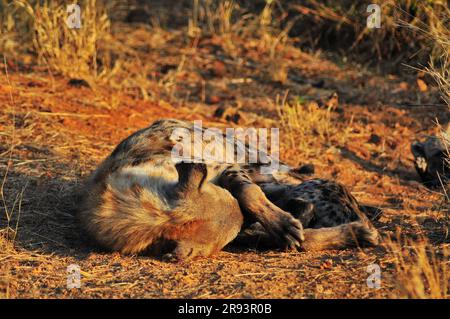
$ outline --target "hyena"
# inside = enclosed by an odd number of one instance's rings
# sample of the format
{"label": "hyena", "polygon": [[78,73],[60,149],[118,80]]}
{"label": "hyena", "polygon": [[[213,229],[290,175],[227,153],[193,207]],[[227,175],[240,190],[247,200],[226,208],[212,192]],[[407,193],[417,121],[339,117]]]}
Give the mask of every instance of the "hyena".
{"label": "hyena", "polygon": [[[302,181],[297,170],[280,162],[276,170],[262,174],[261,167],[268,167],[268,163],[237,164],[222,162],[174,162],[172,154],[174,148],[180,140],[175,131],[181,128],[193,133],[197,129],[190,122],[168,119],[154,122],[151,126],[136,132],[122,141],[88,178],[84,186],[81,206],[78,214],[81,225],[90,237],[103,247],[127,254],[147,253],[159,255],[168,260],[184,260],[199,256],[210,256],[235,239],[236,243],[265,242],[271,247],[308,250],[336,249],[359,245],[375,245],[378,241],[378,233],[351,194],[341,185],[333,182],[321,180]],[[240,148],[249,153],[248,145],[236,139],[228,139],[224,136],[225,144],[232,143],[236,150]],[[203,140],[200,147],[204,148],[208,142]]]}
{"label": "hyena", "polygon": [[450,142],[449,138],[441,138],[434,136],[432,136],[427,138],[424,142],[420,142],[416,141],[411,144],[411,148],[414,158],[414,165],[422,181],[426,186],[433,187],[440,187],[446,185],[450,178],[450,155],[449,157]]}

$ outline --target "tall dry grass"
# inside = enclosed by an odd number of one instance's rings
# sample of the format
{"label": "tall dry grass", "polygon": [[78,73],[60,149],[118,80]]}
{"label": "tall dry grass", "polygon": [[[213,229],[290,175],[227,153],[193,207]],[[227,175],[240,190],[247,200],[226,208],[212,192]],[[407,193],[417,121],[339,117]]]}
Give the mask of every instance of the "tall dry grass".
{"label": "tall dry grass", "polygon": [[[398,292],[394,297],[424,299],[432,298],[437,299],[450,299],[449,272],[449,244],[443,244],[438,248],[430,243],[423,235],[419,235],[419,240],[403,239],[398,233],[396,242],[386,238],[384,244],[394,261],[396,276],[395,276]],[[426,13],[427,19],[423,21],[418,20],[408,21],[400,21],[400,25],[407,28],[414,34],[418,34],[429,46],[429,61],[428,66],[424,67],[425,71],[434,78],[441,92],[442,99],[450,109],[450,31],[448,24],[450,17],[450,11],[447,4],[441,1],[427,2],[418,3],[418,10],[422,10]],[[447,156],[445,165],[450,166],[450,124],[446,123],[447,128],[443,128],[438,122],[439,136],[445,148],[444,152]],[[448,188],[449,181],[439,175],[442,187],[444,202],[450,207]],[[449,209],[444,209],[445,236],[448,236],[449,228]],[[434,11],[435,6],[440,9]]]}
{"label": "tall dry grass", "polygon": [[399,234],[396,241],[386,238],[384,244],[395,268],[394,278],[397,289],[392,297],[397,298],[430,299],[446,299],[450,298],[449,283],[449,270],[448,266],[449,260],[449,246],[444,246],[441,248],[437,248],[431,244],[423,237],[416,241],[409,239],[401,239]]}
{"label": "tall dry grass", "polygon": [[31,41],[31,32],[32,26],[31,18],[11,0],[0,0],[0,53],[5,55],[12,56],[18,53],[22,53],[29,48]]}
{"label": "tall dry grass", "polygon": [[341,50],[348,54],[352,52],[373,60],[374,55],[381,61],[397,63],[401,60],[411,60],[422,63],[428,60],[430,54],[435,56],[436,48],[436,43],[432,41],[418,29],[412,31],[403,24],[405,22],[417,28],[426,29],[439,28],[443,25],[448,24],[449,18],[449,11],[448,2],[444,0],[428,1],[406,0],[374,0],[369,3],[379,4],[381,9],[381,28],[377,29],[366,28],[366,20],[369,15],[366,11],[368,3],[345,0],[336,1],[332,0],[306,0],[300,4],[290,0],[285,4],[289,9],[304,16],[294,28],[295,35],[300,35],[303,43],[314,47],[318,46],[336,50]]}
{"label": "tall dry grass", "polygon": [[[14,0],[11,7],[14,7],[17,12],[21,12],[21,19],[29,18],[30,31],[28,35],[38,63],[47,68],[49,72],[62,75],[68,78],[85,80],[92,89],[99,85],[106,85],[117,91],[141,98],[145,100],[150,98],[151,83],[147,79],[147,68],[133,48],[125,45],[115,37],[112,31],[111,22],[108,13],[115,10],[124,11],[123,5],[116,1],[107,2],[100,0],[85,0],[76,2],[81,6],[81,28],[73,28],[67,22],[69,15],[66,1],[44,1]],[[105,97],[99,97],[105,100],[103,104],[113,108],[117,103],[112,94]],[[21,33],[25,34],[26,30],[21,28]]]}
{"label": "tall dry grass", "polygon": [[306,157],[318,155],[323,151],[323,147],[329,143],[332,136],[337,134],[338,130],[333,122],[332,115],[333,106],[330,105],[323,108],[319,107],[317,103],[305,101],[300,97],[288,100],[287,93],[283,98],[277,97],[276,102],[276,107],[281,127],[283,131],[283,135],[287,137],[286,145],[283,147],[294,150],[300,150]]}
{"label": "tall dry grass", "polygon": [[253,18],[253,16],[242,9],[236,1],[232,0],[222,0],[218,1],[208,0],[192,0],[192,4],[191,15],[188,21],[188,35],[193,37],[201,35],[209,35],[216,34],[224,36],[239,33],[247,23],[247,21]]}
{"label": "tall dry grass", "polygon": [[410,24],[411,29],[416,29],[424,34],[432,44],[433,51],[430,57],[429,65],[425,69],[435,80],[442,94],[441,93],[442,98],[449,108],[450,110],[450,30],[449,26],[450,14],[450,10],[447,6],[447,8],[443,15],[441,16],[436,15],[434,24],[429,26],[415,27]]}
{"label": "tall dry grass", "polygon": [[25,0],[18,0],[13,3],[27,12],[32,21],[33,31],[33,43],[39,62],[46,65],[54,71],[68,77],[82,79],[92,84],[111,70],[108,52],[100,50],[101,46],[111,40],[110,29],[110,22],[105,9],[97,0],[86,0],[79,2],[82,9],[81,28],[73,28],[67,22],[68,15],[66,2],[52,1],[33,2]]}
{"label": "tall dry grass", "polygon": [[265,69],[263,70],[268,79],[274,81],[284,83],[287,79],[289,65],[284,57],[287,45],[293,41],[289,36],[289,32],[294,24],[292,21],[283,26],[280,22],[280,18],[277,14],[274,9],[278,2],[271,0],[264,1],[264,5],[260,11],[250,11],[243,6],[238,1],[230,0],[222,0],[218,1],[204,0],[192,0],[192,11],[188,26],[188,35],[191,37],[198,37],[201,35],[215,35],[220,36],[223,42],[223,47],[226,53],[235,58],[239,57],[239,51],[236,50],[235,41],[239,39],[251,39],[251,41],[257,43],[257,48],[264,63]]}
{"label": "tall dry grass", "polygon": [[12,219],[16,212],[17,203],[19,203],[19,215],[20,211],[23,194],[15,198],[12,205],[9,205],[5,193],[5,186],[8,179],[9,170],[12,165],[12,160],[14,151],[16,144],[16,127],[15,104],[11,84],[9,78],[8,67],[6,62],[6,58],[3,59],[5,77],[9,87],[9,110],[12,115],[12,119],[11,123],[4,134],[8,137],[7,150],[0,155],[6,156],[8,160],[3,170],[4,172],[0,184],[0,193],[1,209],[4,213],[4,215],[0,215],[0,222],[4,217],[6,220],[6,226],[4,229],[0,229],[0,234],[7,239],[14,239],[18,223],[17,221],[15,229],[12,228]]}
{"label": "tall dry grass", "polygon": [[[424,24],[416,26],[409,23],[405,23],[410,29],[421,33],[428,38],[432,46],[433,50],[430,56],[428,65],[424,69],[435,81],[441,93],[441,97],[450,111],[450,29],[448,23],[450,19],[450,9],[447,7],[443,14],[433,12],[429,15],[435,15],[434,23],[431,25]],[[437,123],[439,130],[438,136],[444,148],[444,153],[446,157],[443,164],[450,168],[450,123],[443,123],[444,127]],[[450,206],[449,191],[450,180],[445,176],[439,176],[446,201]]]}

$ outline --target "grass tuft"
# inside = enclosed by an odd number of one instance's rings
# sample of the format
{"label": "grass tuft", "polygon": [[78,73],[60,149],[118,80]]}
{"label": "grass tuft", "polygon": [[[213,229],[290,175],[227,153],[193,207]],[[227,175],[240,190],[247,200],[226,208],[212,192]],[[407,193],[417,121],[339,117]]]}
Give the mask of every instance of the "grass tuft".
{"label": "grass tuft", "polygon": [[333,125],[332,120],[332,112],[333,106],[328,106],[321,108],[316,102],[307,102],[299,97],[291,101],[287,101],[287,95],[283,99],[277,98],[276,104],[281,126],[284,130],[284,135],[288,140],[287,148],[298,149],[305,153],[316,152],[320,152],[321,148],[314,147],[318,143],[323,145],[329,142],[331,135],[336,134],[336,129]]}
{"label": "grass tuft", "polygon": [[15,4],[23,8],[33,18],[33,43],[40,63],[47,65],[50,69],[70,78],[82,79],[92,84],[109,71],[107,56],[103,56],[99,49],[102,42],[107,42],[110,38],[110,22],[105,10],[96,0],[86,0],[80,3],[82,12],[81,19],[81,28],[72,28],[67,22],[68,16],[66,4],[56,1],[47,1],[34,3],[25,1],[15,1]]}
{"label": "grass tuft", "polygon": [[448,247],[444,246],[442,249],[438,249],[429,243],[424,237],[419,240],[415,241],[408,239],[393,241],[390,239],[386,239],[384,244],[393,259],[395,270],[395,280],[397,287],[395,298],[430,299],[428,298],[439,299],[447,299],[450,297],[449,293],[448,262],[449,258],[448,251]]}

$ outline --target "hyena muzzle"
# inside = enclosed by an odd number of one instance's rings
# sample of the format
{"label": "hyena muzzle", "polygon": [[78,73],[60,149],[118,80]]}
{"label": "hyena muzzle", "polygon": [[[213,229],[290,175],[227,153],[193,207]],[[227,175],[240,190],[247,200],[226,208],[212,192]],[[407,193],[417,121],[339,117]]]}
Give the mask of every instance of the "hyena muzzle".
{"label": "hyena muzzle", "polygon": [[[103,247],[127,254],[147,253],[161,255],[167,259],[184,260],[199,256],[208,256],[218,251],[235,239],[236,243],[266,242],[268,247],[310,250],[336,249],[359,245],[373,245],[378,243],[378,233],[351,194],[341,185],[333,182],[319,180],[302,182],[295,170],[281,162],[273,172],[261,174],[261,166],[267,167],[268,163],[257,163],[244,165],[220,162],[196,163],[174,162],[171,152],[180,139],[173,132],[181,127],[193,133],[198,128],[187,122],[169,119],[156,121],[152,125],[133,134],[122,141],[88,178],[82,190],[82,202],[78,214],[81,225],[90,237]],[[240,141],[222,136],[225,142],[249,152],[247,145]],[[200,145],[203,149],[208,142],[204,140]]]}

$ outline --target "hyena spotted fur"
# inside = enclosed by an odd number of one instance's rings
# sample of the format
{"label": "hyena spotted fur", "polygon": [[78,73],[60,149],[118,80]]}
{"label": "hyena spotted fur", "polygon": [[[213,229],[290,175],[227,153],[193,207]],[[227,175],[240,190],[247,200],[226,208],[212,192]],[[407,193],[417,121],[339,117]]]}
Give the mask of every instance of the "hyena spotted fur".
{"label": "hyena spotted fur", "polygon": [[[82,202],[78,214],[81,225],[90,237],[103,247],[126,254],[149,253],[171,260],[185,260],[200,256],[209,256],[233,241],[239,244],[259,243],[263,246],[287,249],[316,250],[345,248],[357,245],[377,245],[378,233],[352,195],[341,185],[334,182],[316,179],[303,182],[296,170],[283,163],[270,173],[261,174],[261,166],[269,167],[267,163],[245,164],[180,162],[175,164],[171,156],[173,147],[180,141],[173,130],[183,128],[193,132],[196,128],[190,122],[168,119],[156,121],[149,127],[136,132],[122,141],[88,178],[82,192]],[[248,146],[240,141],[224,137],[225,143],[234,143],[235,149],[242,148],[249,153]],[[201,147],[205,147],[206,142],[202,142]]]}

